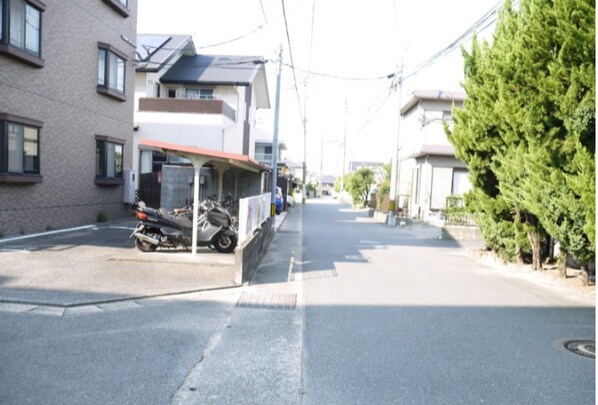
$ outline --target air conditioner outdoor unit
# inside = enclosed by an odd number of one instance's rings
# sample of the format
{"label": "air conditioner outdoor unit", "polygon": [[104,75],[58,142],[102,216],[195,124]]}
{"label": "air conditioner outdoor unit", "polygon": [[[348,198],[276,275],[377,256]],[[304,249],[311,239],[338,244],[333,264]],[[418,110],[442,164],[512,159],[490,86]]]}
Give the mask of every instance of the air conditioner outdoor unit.
{"label": "air conditioner outdoor unit", "polygon": [[123,172],[124,179],[123,196],[123,202],[131,204],[135,202],[136,177],[136,173],[135,170],[129,169],[124,169]]}

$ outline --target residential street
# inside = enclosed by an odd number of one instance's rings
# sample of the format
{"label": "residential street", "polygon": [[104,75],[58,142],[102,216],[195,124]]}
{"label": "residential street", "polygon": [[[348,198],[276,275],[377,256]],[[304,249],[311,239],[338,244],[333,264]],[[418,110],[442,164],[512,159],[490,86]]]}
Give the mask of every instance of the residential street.
{"label": "residential street", "polygon": [[593,297],[490,268],[468,254],[470,245],[439,239],[437,229],[420,225],[392,228],[371,219],[366,211],[356,211],[329,198],[293,208],[284,220],[250,285],[238,288],[83,306],[74,311],[27,311],[5,304],[0,312],[0,403],[5,404],[480,404],[591,404],[595,403],[595,361],[564,350],[563,342],[576,339],[595,340],[595,314]]}

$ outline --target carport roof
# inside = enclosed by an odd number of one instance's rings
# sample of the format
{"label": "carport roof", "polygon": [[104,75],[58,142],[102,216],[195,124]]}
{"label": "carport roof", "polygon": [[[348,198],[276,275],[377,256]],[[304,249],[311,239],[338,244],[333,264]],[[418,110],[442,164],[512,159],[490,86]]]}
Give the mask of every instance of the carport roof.
{"label": "carport roof", "polygon": [[196,156],[208,158],[208,163],[225,163],[246,170],[255,172],[270,171],[271,169],[263,165],[246,155],[200,148],[186,145],[182,145],[147,139],[140,139],[140,146],[155,148],[181,156],[186,158],[190,156]]}

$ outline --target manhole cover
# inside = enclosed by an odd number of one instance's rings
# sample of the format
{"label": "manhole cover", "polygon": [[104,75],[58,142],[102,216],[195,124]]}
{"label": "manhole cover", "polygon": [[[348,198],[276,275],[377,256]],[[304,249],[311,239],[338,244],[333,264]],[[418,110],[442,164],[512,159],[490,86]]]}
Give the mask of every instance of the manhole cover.
{"label": "manhole cover", "polygon": [[568,350],[576,354],[586,357],[590,358],[595,359],[595,341],[591,340],[572,340],[564,342],[564,347]]}

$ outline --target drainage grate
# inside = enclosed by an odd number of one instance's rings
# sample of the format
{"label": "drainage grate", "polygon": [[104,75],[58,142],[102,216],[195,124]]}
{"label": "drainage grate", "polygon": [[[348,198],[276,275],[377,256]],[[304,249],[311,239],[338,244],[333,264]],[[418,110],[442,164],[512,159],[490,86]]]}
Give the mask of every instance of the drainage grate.
{"label": "drainage grate", "polygon": [[268,309],[296,309],[297,303],[297,294],[293,293],[264,293],[258,294],[252,293],[244,293],[239,299],[236,306],[245,308]]}
{"label": "drainage grate", "polygon": [[591,340],[572,340],[564,342],[564,347],[568,350],[576,354],[586,357],[590,358],[595,359],[595,341]]}

